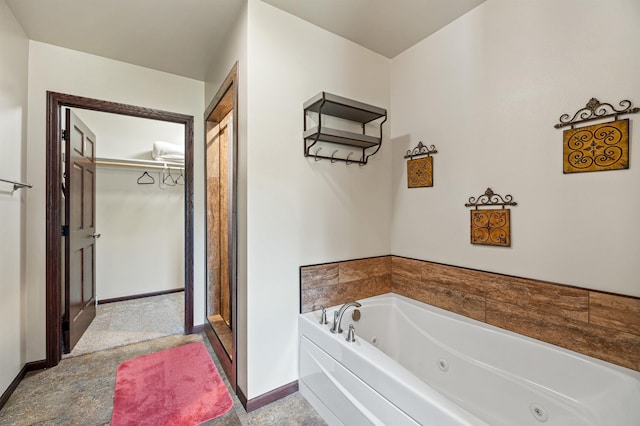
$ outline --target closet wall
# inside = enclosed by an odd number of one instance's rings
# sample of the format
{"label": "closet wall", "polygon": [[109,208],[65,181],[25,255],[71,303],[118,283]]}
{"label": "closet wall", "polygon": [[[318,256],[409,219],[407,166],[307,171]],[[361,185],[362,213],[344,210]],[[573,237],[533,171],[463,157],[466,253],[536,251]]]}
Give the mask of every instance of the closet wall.
{"label": "closet wall", "polygon": [[[184,287],[184,186],[178,185],[174,186],[160,185],[160,170],[106,166],[98,165],[97,169],[96,190],[96,232],[102,235],[96,245],[96,288],[98,301],[102,300],[175,289]],[[95,133],[97,140],[96,157],[104,158],[152,160],[151,153],[154,141],[158,140],[181,145],[184,140],[184,125],[83,110],[74,110],[78,115]],[[155,184],[141,185],[136,182],[146,169],[155,180]],[[178,178],[180,170],[171,170],[172,177]]]}

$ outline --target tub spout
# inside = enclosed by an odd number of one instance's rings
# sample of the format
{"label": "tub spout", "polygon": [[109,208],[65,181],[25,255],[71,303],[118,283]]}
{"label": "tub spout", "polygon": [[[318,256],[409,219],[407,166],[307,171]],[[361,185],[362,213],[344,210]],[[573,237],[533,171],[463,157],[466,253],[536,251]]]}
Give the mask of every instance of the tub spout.
{"label": "tub spout", "polygon": [[360,303],[356,301],[346,302],[337,312],[334,312],[334,317],[333,324],[330,330],[331,333],[342,333],[341,324],[341,320],[344,313],[349,307],[361,307]]}

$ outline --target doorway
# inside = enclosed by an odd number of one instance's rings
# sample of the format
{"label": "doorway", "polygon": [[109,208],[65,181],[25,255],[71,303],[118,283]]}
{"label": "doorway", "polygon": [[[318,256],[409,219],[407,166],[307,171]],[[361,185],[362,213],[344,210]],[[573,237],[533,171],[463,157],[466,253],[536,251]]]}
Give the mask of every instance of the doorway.
{"label": "doorway", "polygon": [[57,365],[61,359],[62,349],[62,314],[61,310],[62,264],[62,180],[61,126],[62,111],[64,107],[90,110],[181,124],[184,128],[184,300],[185,304],[184,315],[184,332],[189,335],[193,330],[193,152],[193,117],[186,115],[136,106],[53,92],[47,92],[47,127],[46,162],[47,170],[46,255],[46,366],[51,367]]}
{"label": "doorway", "polygon": [[238,143],[237,132],[238,128],[237,109],[237,63],[234,65],[205,112],[205,183],[206,205],[206,318],[205,331],[219,360],[234,390],[236,386],[236,323],[237,317],[236,292],[237,270],[237,149]]}
{"label": "doorway", "polygon": [[[93,241],[88,238],[62,238],[78,246],[78,241],[95,242],[95,250],[90,251],[82,275],[64,275],[63,296],[63,359],[84,354],[175,334],[182,334],[184,329],[184,150],[184,125],[168,122],[94,111],[64,108],[65,116],[70,114],[93,134],[95,159],[81,163],[95,166],[95,178],[85,199],[87,204],[92,200],[95,224],[91,233],[97,238]],[[78,316],[72,309],[80,306],[95,309],[95,318],[84,328],[78,329]],[[76,151],[82,144],[70,142],[79,135],[77,125],[72,125],[73,132],[65,132],[71,159],[77,156]],[[92,305],[76,302],[86,293],[95,295]],[[95,285],[81,285],[78,278],[83,275],[90,279]],[[63,191],[65,205],[74,199],[74,194]],[[79,166],[74,166],[64,173],[67,181]],[[65,268],[75,259],[65,254]],[[78,223],[77,209],[64,209],[77,214],[72,218]],[[76,234],[79,226],[68,226]],[[65,227],[70,218],[65,214]],[[75,188],[78,184],[65,186]]]}

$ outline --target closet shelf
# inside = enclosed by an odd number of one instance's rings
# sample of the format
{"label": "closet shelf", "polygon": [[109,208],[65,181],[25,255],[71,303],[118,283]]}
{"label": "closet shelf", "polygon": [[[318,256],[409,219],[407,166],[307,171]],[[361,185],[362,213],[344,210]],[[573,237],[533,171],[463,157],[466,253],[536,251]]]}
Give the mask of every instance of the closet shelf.
{"label": "closet shelf", "polygon": [[171,168],[184,169],[184,164],[182,163],[158,161],[156,160],[128,159],[104,158],[95,158],[95,164],[101,166],[125,167],[151,169],[160,169]]}
{"label": "closet shelf", "polygon": [[[303,136],[305,157],[313,157],[317,160],[324,158],[332,162],[341,161],[348,164],[355,163],[362,165],[367,164],[368,158],[377,153],[381,146],[382,140],[382,126],[387,119],[387,113],[385,109],[325,92],[321,92],[304,103],[304,129]],[[317,147],[313,154],[310,149],[320,142],[336,144],[361,150],[357,158],[351,158],[353,152],[348,154],[346,158],[334,157],[338,150],[334,151],[330,157],[318,155],[321,147]],[[330,116],[360,124],[362,128],[362,133],[356,133],[351,131],[328,128],[323,125],[323,116]],[[379,124],[379,136],[366,135],[366,124],[382,118]],[[311,112],[317,114],[317,126],[307,128],[307,118]]]}

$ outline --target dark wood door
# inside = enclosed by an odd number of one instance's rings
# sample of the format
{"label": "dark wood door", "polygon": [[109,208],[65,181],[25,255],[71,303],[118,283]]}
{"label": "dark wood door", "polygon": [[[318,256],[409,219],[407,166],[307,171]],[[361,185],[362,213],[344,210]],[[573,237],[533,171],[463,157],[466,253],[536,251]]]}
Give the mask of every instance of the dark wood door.
{"label": "dark wood door", "polygon": [[67,227],[67,235],[65,239],[65,305],[63,323],[65,352],[70,352],[96,316],[95,275],[95,240],[100,236],[95,233],[95,161],[96,136],[70,109],[66,109],[65,154],[65,223]]}

